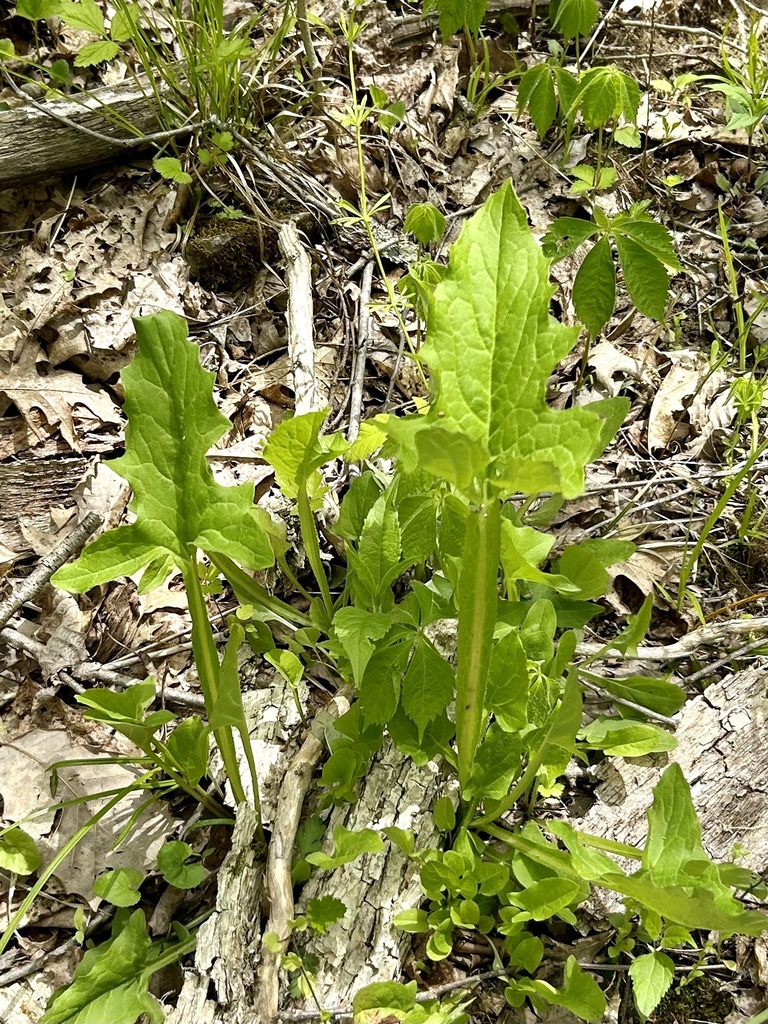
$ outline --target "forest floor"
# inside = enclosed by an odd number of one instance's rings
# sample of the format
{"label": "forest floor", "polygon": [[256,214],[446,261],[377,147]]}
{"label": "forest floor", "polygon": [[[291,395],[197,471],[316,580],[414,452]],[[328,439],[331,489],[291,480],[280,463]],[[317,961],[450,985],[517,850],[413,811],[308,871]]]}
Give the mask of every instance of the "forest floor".
{"label": "forest floor", "polygon": [[[636,671],[670,676],[695,696],[747,669],[766,666],[768,611],[767,455],[755,462],[711,523],[724,486],[746,463],[754,435],[762,437],[768,360],[766,154],[765,133],[728,128],[723,96],[692,77],[723,72],[723,54],[739,65],[760,12],[745,0],[628,0],[603,6],[594,33],[582,43],[581,67],[615,64],[640,85],[639,147],[628,149],[577,126],[565,151],[561,132],[539,137],[528,115],[518,115],[516,69],[546,60],[553,35],[546,18],[517,4],[487,17],[487,96],[466,101],[472,59],[460,35],[447,42],[413,9],[393,0],[359,8],[364,27],[353,47],[358,93],[393,114],[364,124],[368,200],[390,196],[380,221],[386,273],[396,285],[417,253],[401,231],[410,204],[430,201],[446,216],[447,230],[430,255],[443,262],[466,220],[505,180],[511,180],[539,239],[557,217],[590,217],[589,195],[574,193],[574,167],[592,162],[599,136],[617,180],[598,200],[608,217],[642,200],[671,233],[684,272],[674,275],[663,323],[640,314],[620,284],[615,312],[587,352],[584,338],[549,382],[549,401],[557,409],[624,394],[632,406],[616,441],[588,471],[586,494],[561,506],[552,523],[557,548],[597,535],[635,542],[636,553],[614,569],[603,616],[585,630],[585,644],[610,636],[653,595],[653,618]],[[125,448],[120,374],[135,353],[133,318],[168,308],[186,317],[206,368],[215,373],[215,398],[233,426],[209,459],[220,483],[254,482],[258,499],[269,495],[275,478],[261,455],[270,432],[294,407],[293,375],[287,347],[287,285],[276,236],[283,212],[299,209],[305,192],[357,204],[361,192],[357,152],[341,116],[350,96],[346,43],[336,32],[314,29],[326,88],[315,108],[290,97],[299,36],[289,33],[274,85],[259,90],[265,120],[258,145],[296,171],[291,195],[247,149],[209,169],[197,163],[193,188],[161,179],[147,153],[0,191],[0,594],[6,599],[89,511],[112,527],[125,518],[129,488],[108,466]],[[106,728],[83,720],[73,698],[84,686],[154,674],[173,710],[201,706],[190,651],[187,598],[178,575],[145,594],[128,578],[77,598],[46,586],[2,625],[0,786],[5,824],[21,821],[51,802],[44,764],[126,751]],[[325,217],[301,220],[311,258],[315,383],[335,429],[385,411],[406,409],[426,394],[370,254]],[[8,1024],[38,1021],[50,993],[69,980],[79,955],[70,939],[77,906],[97,912],[92,880],[106,864],[146,870],[189,809],[156,803],[116,856],[112,839],[141,803],[139,796],[109,829],[93,832],[59,868],[0,964],[0,1019]],[[670,1008],[660,1020],[745,1020],[764,1006],[768,958],[761,942],[731,953],[741,969],[698,980],[696,1008]],[[40,815],[27,825],[48,861],[84,822],[72,808],[70,815]],[[583,247],[553,266],[555,317],[574,322],[573,281],[586,251]],[[68,59],[92,36],[63,26],[52,32],[40,22],[41,62]],[[83,764],[71,791],[81,794],[118,788],[130,772],[124,765]],[[729,833],[754,869],[764,870],[768,840],[759,807],[741,835]],[[127,82],[127,68],[120,63],[75,71],[69,88]],[[6,13],[0,27],[21,52],[34,46],[29,20]],[[739,751],[755,783],[768,777],[764,743]],[[18,906],[25,882],[3,878],[3,928]],[[213,624],[222,624],[234,603],[227,591],[208,598]],[[687,581],[681,570],[703,530],[707,540]],[[315,10],[320,25],[336,26],[340,12],[329,2]],[[249,16],[257,4],[226,0],[228,18]],[[21,100],[7,84],[0,97],[12,111]],[[240,211],[246,219],[212,220],[221,211]],[[700,805],[705,832],[720,827]],[[728,1007],[707,1003],[713,985]],[[353,390],[356,369],[365,373],[362,392]],[[420,326],[412,315],[408,327],[417,346]],[[144,901],[164,899],[158,881]],[[735,785],[726,803],[748,799]],[[273,577],[269,583],[285,597],[286,583]],[[483,969],[482,957],[459,969]]]}

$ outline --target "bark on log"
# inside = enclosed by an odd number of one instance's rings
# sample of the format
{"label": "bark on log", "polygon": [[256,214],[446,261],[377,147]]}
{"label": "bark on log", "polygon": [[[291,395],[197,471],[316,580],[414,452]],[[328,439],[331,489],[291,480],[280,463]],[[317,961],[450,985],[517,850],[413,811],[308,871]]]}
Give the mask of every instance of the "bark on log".
{"label": "bark on log", "polygon": [[[250,808],[240,805],[232,848],[220,870],[216,911],[200,929],[194,969],[187,972],[177,1006],[167,1017],[168,1024],[264,1024],[258,1010],[258,975],[262,921],[263,861],[255,857],[252,840],[257,823]],[[421,898],[418,881],[401,852],[389,845],[383,854],[365,856],[335,872],[319,872],[305,888],[301,900],[331,894],[345,901],[348,914],[326,934],[308,942],[305,949],[321,959],[315,990],[321,1003],[350,1006],[353,994],[369,981],[398,979],[409,938],[392,927],[392,916],[404,907],[417,905]],[[435,764],[418,767],[387,744],[370,766],[358,803],[333,811],[328,828],[343,823],[348,829],[379,828],[392,824],[415,831],[417,849],[435,843],[437,834],[429,811],[443,784]],[[246,694],[248,718],[257,723],[257,732],[252,735],[261,783],[264,820],[270,825],[279,791],[299,744],[298,718],[289,689],[276,679],[270,689]]]}
{"label": "bark on log", "polygon": [[[764,665],[735,673],[714,684],[683,707],[676,733],[678,748],[666,755],[651,755],[630,760],[618,757],[607,760],[596,771],[601,784],[596,791],[596,802],[582,819],[572,824],[586,832],[633,845],[643,844],[647,830],[646,811],[652,800],[652,791],[669,761],[678,762],[691,786],[693,801],[701,820],[704,847],[715,861],[731,860],[733,846],[738,843],[746,851],[739,864],[763,874],[768,858],[768,818],[765,812],[768,800],[768,773],[766,671]],[[603,892],[594,894],[588,910],[601,918],[621,905],[619,897]]]}
{"label": "bark on log", "polygon": [[59,435],[53,435],[34,447],[29,446],[28,429],[21,417],[0,417],[0,544],[19,555],[33,554],[32,545],[24,535],[23,528],[46,530],[50,528],[50,512],[53,507],[75,507],[73,492],[96,455],[112,450],[115,445],[111,438],[90,438],[85,452],[75,452]]}
{"label": "bark on log", "polygon": [[[98,89],[78,100],[56,100],[43,104],[45,111],[33,105],[20,106],[0,113],[0,190],[60,174],[94,166],[136,151],[138,145],[129,149],[109,139],[123,139],[131,137],[118,119],[131,122],[142,134],[157,132],[159,127],[155,113],[144,92],[133,84]],[[100,139],[81,130],[79,125],[106,137]],[[67,118],[72,124],[65,124],[51,115]]]}

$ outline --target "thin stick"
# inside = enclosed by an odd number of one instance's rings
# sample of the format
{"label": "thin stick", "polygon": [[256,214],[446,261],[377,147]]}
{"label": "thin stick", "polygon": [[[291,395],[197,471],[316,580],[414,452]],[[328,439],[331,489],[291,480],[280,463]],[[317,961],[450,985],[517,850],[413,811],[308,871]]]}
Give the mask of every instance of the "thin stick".
{"label": "thin stick", "polygon": [[[108,669],[96,662],[81,662],[59,673],[63,677],[72,677],[87,682],[97,682],[123,689],[138,684],[143,680]],[[0,640],[34,660],[39,664],[45,655],[45,645],[10,627],[6,627],[0,633]],[[199,710],[204,709],[204,699],[198,695],[177,692],[167,689],[161,691],[157,690],[157,700],[162,699],[166,704]]]}
{"label": "thin stick", "polygon": [[370,260],[365,266],[362,279],[359,299],[358,320],[358,335],[351,384],[349,420],[347,439],[352,442],[358,437],[362,412],[365,371],[367,363],[368,344],[370,333],[370,300],[375,262]]}
{"label": "thin stick", "polygon": [[[310,732],[286,772],[279,793],[274,817],[265,873],[265,888],[270,898],[270,913],[265,932],[275,932],[287,947],[290,934],[289,922],[295,917],[291,871],[294,845],[304,800],[315,769],[323,753],[324,745],[320,738]],[[266,1024],[278,1014],[279,994],[279,954],[271,953],[262,945],[257,994],[258,1020]],[[323,711],[335,719],[349,709],[352,693],[351,688],[342,688]]]}
{"label": "thin stick", "polygon": [[89,512],[80,523],[68,534],[66,538],[47,555],[41,558],[33,572],[15,588],[13,593],[0,604],[0,631],[4,628],[16,612],[22,608],[25,603],[35,597],[56,571],[75,553],[79,550],[85,542],[102,524],[102,520],[95,512]]}
{"label": "thin stick", "polygon": [[316,383],[314,359],[313,314],[311,263],[308,253],[302,244],[294,221],[286,221],[279,230],[278,240],[279,248],[286,262],[286,275],[288,291],[288,353],[293,375],[295,398],[295,408],[297,415],[318,410],[321,406]]}
{"label": "thin stick", "polygon": [[[733,638],[755,633],[765,633],[768,629],[768,616],[739,620],[731,620],[725,623],[703,626],[694,630],[675,643],[664,646],[639,646],[635,655],[623,654],[617,650],[607,650],[605,657],[609,660],[630,660],[664,662],[686,658],[702,647],[720,645]],[[584,642],[577,645],[576,654],[580,656],[592,656],[605,648],[605,644],[590,642]],[[768,643],[768,638],[763,642]]]}

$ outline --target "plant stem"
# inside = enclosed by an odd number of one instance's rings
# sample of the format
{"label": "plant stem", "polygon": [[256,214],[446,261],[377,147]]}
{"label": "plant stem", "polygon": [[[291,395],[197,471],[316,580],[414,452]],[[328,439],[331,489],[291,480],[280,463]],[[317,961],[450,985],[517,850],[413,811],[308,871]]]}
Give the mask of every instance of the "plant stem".
{"label": "plant stem", "polygon": [[297,501],[299,520],[302,537],[309,562],[318,584],[325,609],[329,619],[333,617],[333,603],[321,556],[316,526],[310,505],[306,482],[302,480],[298,493]]}
{"label": "plant stem", "polygon": [[[192,638],[193,652],[204,696],[207,714],[211,718],[218,696],[218,677],[220,666],[197,569],[196,560],[190,560],[182,568],[192,622]],[[225,726],[214,731],[214,735],[230,780],[236,802],[240,803],[246,798],[239,772],[231,726]]]}
{"label": "plant stem", "polygon": [[456,718],[456,733],[460,787],[463,794],[469,790],[475,754],[482,731],[485,713],[485,696],[493,633],[497,613],[501,520],[499,499],[491,496],[483,505],[471,512],[466,527],[461,574],[458,587],[458,652]]}
{"label": "plant stem", "polygon": [[227,556],[216,553],[208,556],[217,569],[224,575],[230,584],[240,604],[251,605],[269,612],[274,618],[289,628],[311,625],[311,619],[291,605],[270,594],[265,588],[245,572]]}
{"label": "plant stem", "polygon": [[45,867],[9,922],[0,939],[0,955],[5,950],[10,940],[31,906],[50,878],[75,849],[93,827],[105,816],[126,796],[157,774],[157,768],[152,770],[122,789],[97,812],[68,840]]}

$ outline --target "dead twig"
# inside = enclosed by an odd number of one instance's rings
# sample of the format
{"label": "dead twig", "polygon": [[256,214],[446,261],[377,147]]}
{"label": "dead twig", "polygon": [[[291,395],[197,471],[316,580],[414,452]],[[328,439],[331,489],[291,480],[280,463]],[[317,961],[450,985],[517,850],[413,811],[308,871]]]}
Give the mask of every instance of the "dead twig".
{"label": "dead twig", "polygon": [[22,582],[14,588],[14,592],[0,604],[0,631],[6,626],[15,613],[21,609],[25,603],[35,597],[56,571],[74,554],[79,550],[85,542],[102,524],[102,520],[95,512],[89,512],[80,524],[75,527],[60,544],[40,560],[33,572]]}
{"label": "dead twig", "polygon": [[370,300],[375,263],[371,260],[364,268],[359,298],[357,343],[351,377],[350,406],[347,439],[352,442],[358,437],[362,412],[364,383],[370,330]]}
{"label": "dead twig", "polygon": [[[763,616],[749,619],[733,620],[717,625],[707,625],[695,629],[675,643],[664,646],[640,646],[634,654],[623,654],[617,650],[608,650],[605,657],[610,660],[629,660],[667,662],[686,658],[702,647],[721,645],[734,638],[754,633],[765,633],[768,629],[768,617]],[[576,649],[576,656],[591,657],[604,649],[604,644],[592,642],[581,642]],[[768,644],[768,637],[763,642]]]}
{"label": "dead twig", "polygon": [[309,256],[301,241],[294,221],[287,221],[281,226],[278,236],[279,248],[286,262],[286,275],[288,291],[288,352],[293,375],[295,398],[295,410],[297,415],[318,410],[321,406],[317,389],[314,361],[313,310],[311,263]]}
{"label": "dead twig", "polygon": [[[122,689],[138,684],[144,680],[107,669],[97,662],[81,662],[59,672],[59,678],[76,692],[82,692],[82,686],[78,685],[77,680],[92,683],[96,682]],[[39,663],[45,658],[45,645],[9,627],[0,630],[0,640]],[[205,709],[204,700],[201,695],[181,693],[166,689],[158,690],[156,699],[161,700],[166,704],[197,710]]]}

